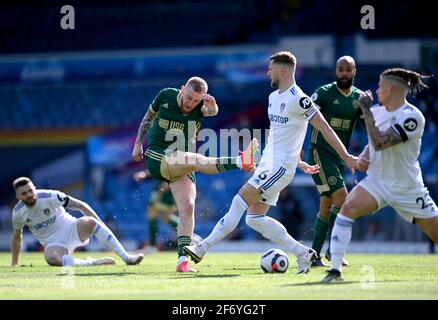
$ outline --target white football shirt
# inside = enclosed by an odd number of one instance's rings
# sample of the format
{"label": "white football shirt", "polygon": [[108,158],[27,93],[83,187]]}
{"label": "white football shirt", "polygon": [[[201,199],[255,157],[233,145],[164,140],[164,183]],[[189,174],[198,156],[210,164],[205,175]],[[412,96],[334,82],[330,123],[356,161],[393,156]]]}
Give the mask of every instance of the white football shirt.
{"label": "white football shirt", "polygon": [[43,246],[47,246],[47,240],[57,232],[62,227],[65,222],[73,221],[77,220],[63,209],[68,206],[69,201],[69,197],[60,191],[39,189],[37,192],[37,200],[34,206],[30,208],[25,205],[22,201],[19,201],[13,210],[12,218],[12,222],[14,230],[20,230],[24,228],[24,226],[28,226],[32,233]]}
{"label": "white football shirt", "polygon": [[425,119],[420,110],[406,101],[403,106],[394,111],[388,112],[385,107],[379,106],[371,108],[378,129],[383,132],[392,127],[402,138],[403,142],[380,151],[376,151],[371,143],[369,143],[370,163],[368,170],[368,176],[383,180],[387,186],[396,189],[407,189],[419,184],[423,184],[421,169],[418,161],[421,145],[421,139],[423,134],[425,123]]}
{"label": "white football shirt", "polygon": [[266,145],[263,151],[263,157],[272,157],[275,161],[297,163],[305,138],[308,125],[308,121],[312,119],[316,114],[317,110],[311,99],[295,84],[280,94],[278,89],[269,95],[268,115],[270,122],[270,130]]}

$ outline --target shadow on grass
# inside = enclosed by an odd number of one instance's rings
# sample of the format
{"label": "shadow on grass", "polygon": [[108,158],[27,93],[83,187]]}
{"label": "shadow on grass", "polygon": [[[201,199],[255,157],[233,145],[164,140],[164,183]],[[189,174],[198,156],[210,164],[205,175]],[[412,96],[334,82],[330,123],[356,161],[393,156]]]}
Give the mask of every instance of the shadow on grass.
{"label": "shadow on grass", "polygon": [[262,269],[258,268],[247,268],[241,267],[243,268],[238,268],[232,267],[234,268],[223,268],[223,270],[235,270],[250,271],[258,271]]}
{"label": "shadow on grass", "polygon": [[176,277],[172,277],[168,279],[172,279],[191,278],[226,278],[239,277],[242,275],[238,274],[227,274],[209,275],[193,273],[181,273]]}
{"label": "shadow on grass", "polygon": [[[305,286],[321,285],[326,286],[337,285],[356,284],[360,284],[363,282],[361,281],[339,281],[328,283],[323,283],[319,281],[314,281],[316,282],[295,283],[291,284],[286,284],[282,285],[282,287],[286,287]],[[385,280],[383,281],[372,281],[375,283],[396,283],[405,282],[407,281],[399,280]]]}
{"label": "shadow on grass", "polygon": [[[76,277],[85,277],[104,276],[122,276],[133,275],[137,275],[137,273],[129,272],[111,272],[107,273],[75,273],[71,275],[74,275]],[[60,273],[56,275],[59,276],[66,276],[70,274],[66,273]]]}

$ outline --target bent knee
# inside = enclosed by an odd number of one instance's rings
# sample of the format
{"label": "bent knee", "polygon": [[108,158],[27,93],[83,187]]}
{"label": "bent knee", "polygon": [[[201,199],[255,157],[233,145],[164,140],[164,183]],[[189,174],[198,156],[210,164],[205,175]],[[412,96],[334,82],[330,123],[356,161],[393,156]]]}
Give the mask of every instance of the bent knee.
{"label": "bent knee", "polygon": [[46,258],[46,262],[51,266],[62,266],[63,264],[62,258],[58,256],[57,256],[52,255],[44,257]]}
{"label": "bent knee", "polygon": [[355,218],[359,215],[359,211],[356,206],[355,206],[350,202],[348,201],[343,204],[340,212],[345,216],[351,218]]}
{"label": "bent knee", "polygon": [[91,217],[84,217],[82,221],[83,225],[91,232],[92,232],[98,223],[98,222],[95,218]]}
{"label": "bent knee", "polygon": [[81,217],[77,222],[77,227],[79,234],[80,239],[84,242],[84,237],[87,238],[95,231],[96,225],[98,225],[98,221],[95,218],[91,217]]}

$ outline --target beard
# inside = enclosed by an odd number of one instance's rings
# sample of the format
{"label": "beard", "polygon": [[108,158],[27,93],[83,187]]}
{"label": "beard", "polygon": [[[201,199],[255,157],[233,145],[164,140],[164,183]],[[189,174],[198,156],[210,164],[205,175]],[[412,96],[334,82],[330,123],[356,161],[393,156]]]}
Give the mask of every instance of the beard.
{"label": "beard", "polygon": [[341,77],[343,78],[336,78],[336,82],[337,86],[341,89],[349,89],[353,84],[353,78],[350,79],[346,77]]}
{"label": "beard", "polygon": [[278,88],[279,84],[279,80],[273,80],[275,79],[271,80],[271,87],[272,87],[276,89]]}
{"label": "beard", "polygon": [[36,199],[30,198],[32,199],[28,199],[25,201],[23,200],[24,203],[29,207],[33,207],[36,203]]}

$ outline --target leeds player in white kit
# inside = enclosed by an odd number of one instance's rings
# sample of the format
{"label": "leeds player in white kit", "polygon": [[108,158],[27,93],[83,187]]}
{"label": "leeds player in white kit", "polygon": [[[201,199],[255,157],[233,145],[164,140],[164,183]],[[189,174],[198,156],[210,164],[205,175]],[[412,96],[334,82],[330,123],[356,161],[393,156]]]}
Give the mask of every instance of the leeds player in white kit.
{"label": "leeds player in white kit", "polygon": [[271,80],[271,86],[279,89],[269,95],[268,115],[270,120],[270,132],[267,145],[263,151],[261,161],[254,174],[233,199],[230,209],[227,213],[217,224],[209,236],[195,246],[186,246],[185,251],[197,263],[202,259],[206,252],[236,228],[243,214],[247,211],[246,222],[250,227],[259,232],[266,238],[297,256],[298,273],[307,273],[311,263],[316,257],[315,252],[292,238],[281,223],[266,215],[270,207],[276,205],[280,191],[288,185],[293,178],[297,166],[305,172],[311,174],[318,172],[318,166],[310,166],[299,159],[309,122],[317,128],[345,162],[347,166],[353,170],[357,162],[357,158],[348,154],[347,150],[307,95],[296,85],[294,76],[296,63],[296,59],[290,52],[282,51],[270,56],[271,61],[267,73]]}
{"label": "leeds player in white kit", "polygon": [[368,168],[368,175],[352,191],[348,196],[335,222],[331,240],[332,268],[322,282],[329,282],[342,280],[341,271],[342,258],[351,239],[352,227],[354,220],[362,216],[371,214],[388,205],[394,208],[402,218],[417,225],[436,243],[438,242],[438,209],[424,185],[418,160],[425,123],[425,119],[420,110],[405,100],[410,90],[414,92],[427,87],[421,80],[422,76],[415,72],[400,68],[386,69],[380,76],[379,87],[377,91],[379,102],[382,106],[370,107],[372,103],[372,95],[369,90],[361,95],[359,99],[359,104],[364,113],[366,126],[370,142],[359,157],[359,170],[364,171]]}
{"label": "leeds player in white kit", "polygon": [[[12,215],[13,233],[11,242],[12,266],[17,266],[21,244],[22,230],[26,225],[40,243],[45,247],[44,255],[48,264],[54,266],[86,266],[108,264],[115,264],[114,259],[110,258],[95,259],[91,258],[83,259],[74,258],[72,254],[76,248],[87,245],[92,235],[96,236],[100,243],[120,256],[129,266],[140,263],[143,258],[143,254],[128,254],[120,243],[88,204],[58,191],[52,190],[37,190],[32,181],[24,176],[14,180],[13,184],[18,202],[14,208]],[[86,216],[77,219],[66,212],[64,208],[81,211]]]}

